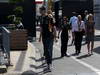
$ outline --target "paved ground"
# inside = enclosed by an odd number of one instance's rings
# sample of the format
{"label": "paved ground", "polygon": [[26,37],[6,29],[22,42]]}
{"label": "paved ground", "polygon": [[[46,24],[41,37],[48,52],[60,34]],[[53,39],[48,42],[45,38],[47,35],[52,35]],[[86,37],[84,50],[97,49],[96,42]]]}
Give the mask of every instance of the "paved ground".
{"label": "paved ground", "polygon": [[9,66],[7,70],[7,73],[2,74],[4,73],[0,73],[0,75],[22,75],[26,74],[27,75],[27,73],[35,74],[36,70],[35,66],[36,68],[36,60],[35,62],[36,59],[35,54],[35,50],[36,50],[32,44],[28,42],[28,49],[24,51],[20,50],[21,51],[11,51],[10,56],[11,54],[11,62],[12,66]]}
{"label": "paved ground", "polygon": [[[75,56],[73,55],[75,51],[74,46],[70,46],[69,44],[68,49],[68,54],[72,57],[68,57],[60,58],[60,41],[54,44],[53,59],[53,69],[51,73],[42,74],[45,75],[100,75],[100,65],[99,67],[100,63],[100,58],[99,60],[100,56],[100,50],[99,52],[100,48],[100,37],[96,37],[95,40],[95,42],[94,55],[90,56],[87,55],[87,48],[85,44],[84,46],[84,40],[83,42],[82,51],[80,55],[79,56]],[[42,55],[43,53],[42,44],[38,42],[35,42],[33,43],[35,47],[39,50]],[[45,67],[40,68],[42,69]],[[70,45],[70,40],[69,43]],[[41,73],[43,73],[42,71]]]}
{"label": "paved ground", "polygon": [[[56,43],[54,43],[53,58],[53,68],[51,73],[44,73],[44,71],[43,71],[46,66],[45,66],[44,62],[41,58],[43,53],[43,48],[42,43],[38,42],[39,41],[29,43],[28,41],[28,49],[25,51],[11,51],[11,61],[13,66],[9,67],[7,73],[1,74],[0,72],[0,75],[100,75],[100,37],[96,37],[95,40],[94,55],[90,56],[87,56],[87,49],[85,44],[84,46],[84,40],[83,42],[82,51],[80,55],[79,56],[75,56],[73,55],[75,51],[74,46],[70,46],[69,44],[68,49],[68,54],[71,56],[69,57],[60,58],[60,40]],[[100,31],[98,30],[96,30],[96,35],[99,35]],[[40,32],[37,32],[37,38],[39,33]],[[70,45],[70,41],[69,39],[69,43]]]}

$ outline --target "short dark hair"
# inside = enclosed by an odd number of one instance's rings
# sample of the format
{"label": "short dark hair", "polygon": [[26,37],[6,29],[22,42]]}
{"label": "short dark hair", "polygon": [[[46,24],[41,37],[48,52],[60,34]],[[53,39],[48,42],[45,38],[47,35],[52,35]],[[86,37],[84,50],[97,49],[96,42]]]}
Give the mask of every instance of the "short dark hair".
{"label": "short dark hair", "polygon": [[43,10],[42,11],[47,9],[43,6],[39,8],[41,9],[39,10]]}
{"label": "short dark hair", "polygon": [[84,13],[88,13],[88,10],[85,10]]}
{"label": "short dark hair", "polygon": [[76,16],[78,14],[76,12],[72,12],[73,16]]}

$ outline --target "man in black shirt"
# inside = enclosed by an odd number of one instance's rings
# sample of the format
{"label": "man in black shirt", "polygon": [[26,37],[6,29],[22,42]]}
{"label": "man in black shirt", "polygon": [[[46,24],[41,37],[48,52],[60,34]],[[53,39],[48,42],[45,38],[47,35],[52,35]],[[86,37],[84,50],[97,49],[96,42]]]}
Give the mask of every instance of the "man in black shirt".
{"label": "man in black shirt", "polygon": [[54,31],[53,18],[51,17],[47,14],[46,15],[46,11],[44,7],[42,7],[40,8],[41,18],[41,26],[39,27],[41,27],[40,40],[42,36],[42,40],[44,49],[44,53],[45,59],[47,63],[47,67],[49,71],[51,71],[52,57],[53,46],[54,36]]}

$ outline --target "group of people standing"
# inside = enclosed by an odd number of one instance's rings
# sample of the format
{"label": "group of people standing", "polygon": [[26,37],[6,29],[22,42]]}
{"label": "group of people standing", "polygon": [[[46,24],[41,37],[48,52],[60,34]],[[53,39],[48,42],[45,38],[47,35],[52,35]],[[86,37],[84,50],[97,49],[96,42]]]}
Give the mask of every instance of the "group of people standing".
{"label": "group of people standing", "polygon": [[[83,36],[84,33],[86,37],[87,46],[88,50],[88,55],[89,55],[93,54],[94,38],[94,26],[95,22],[94,21],[93,16],[92,14],[88,14],[86,15],[87,19],[86,18],[84,22],[82,19],[82,16],[80,15],[77,16],[75,12],[73,12],[73,16],[69,19],[71,20],[69,22],[66,16],[64,16],[61,21],[62,22],[61,24],[61,28],[59,30],[58,36],[56,33],[57,31],[55,23],[55,19],[53,15],[51,10],[47,10],[49,11],[47,13],[45,7],[41,7],[40,9],[41,17],[40,27],[41,29],[39,41],[41,41],[41,37],[42,38],[44,53],[44,57],[47,63],[47,68],[50,72],[51,71],[52,61],[52,56],[53,46],[53,42],[56,41],[56,38],[59,38],[60,31],[61,33],[61,57],[68,56],[67,53],[67,48],[69,36],[69,32],[72,31],[72,36],[74,43],[76,52],[75,50],[75,54],[78,55],[79,55],[80,52],[81,54],[81,48]],[[91,49],[90,46],[90,42],[91,44]]]}
{"label": "group of people standing", "polygon": [[94,41],[95,29],[95,25],[94,18],[93,14],[89,13],[91,14],[87,14],[87,11],[85,11],[85,15],[86,13],[84,20],[82,20],[82,16],[80,15],[76,16],[76,14],[77,13],[73,12],[73,18],[72,16],[69,22],[71,24],[72,28],[72,38],[73,36],[72,42],[74,39],[75,51],[76,49],[76,53],[78,56],[81,51],[82,42],[83,36],[84,35],[85,35],[85,39],[87,46],[88,51],[88,55],[92,55],[93,53]]}

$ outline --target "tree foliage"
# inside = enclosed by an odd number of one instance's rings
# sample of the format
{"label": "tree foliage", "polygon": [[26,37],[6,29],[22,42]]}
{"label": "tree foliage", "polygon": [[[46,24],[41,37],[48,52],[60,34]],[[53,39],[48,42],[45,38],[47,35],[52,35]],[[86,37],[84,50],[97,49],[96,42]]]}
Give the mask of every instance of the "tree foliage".
{"label": "tree foliage", "polygon": [[12,23],[16,24],[15,25],[19,24],[19,23],[22,19],[21,15],[23,14],[23,7],[20,5],[19,4],[25,1],[23,0],[9,0],[9,4],[10,3],[14,4],[13,3],[15,4],[14,8],[15,7],[12,11],[15,13],[13,15],[9,15],[8,18],[11,22],[12,20]]}
{"label": "tree foliage", "polygon": [[23,7],[19,6],[18,6],[12,11],[14,11],[16,15],[20,14],[18,15],[23,14]]}

